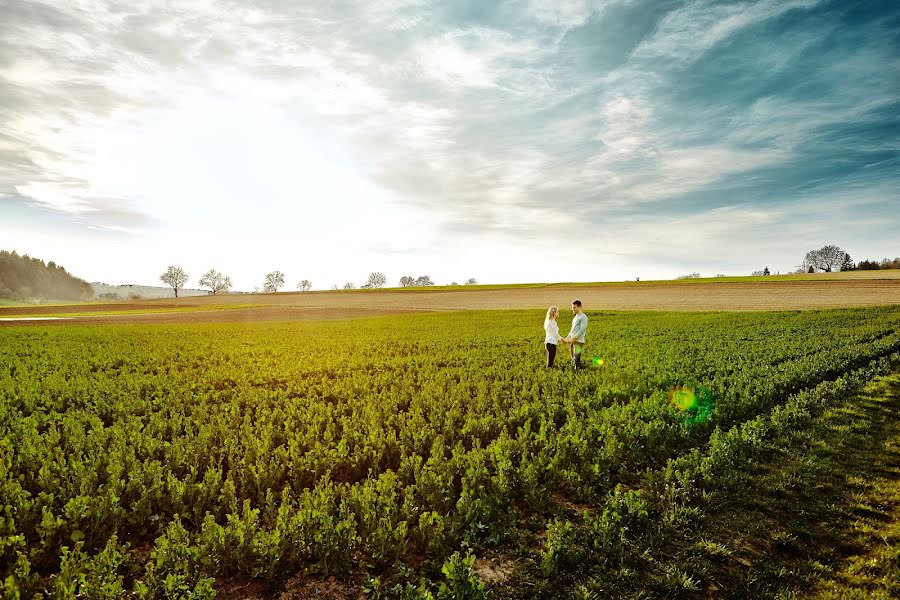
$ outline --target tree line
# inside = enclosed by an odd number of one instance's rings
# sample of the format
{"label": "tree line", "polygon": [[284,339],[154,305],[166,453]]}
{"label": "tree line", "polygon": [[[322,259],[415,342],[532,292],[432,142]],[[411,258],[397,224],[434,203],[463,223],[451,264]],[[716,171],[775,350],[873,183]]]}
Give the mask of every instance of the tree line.
{"label": "tree line", "polygon": [[[209,269],[199,280],[199,287],[208,291],[213,295],[224,292],[228,292],[233,285],[230,277],[214,269]],[[168,266],[165,272],[160,276],[160,280],[173,289],[176,299],[180,290],[184,289],[189,279],[189,275],[182,267],[174,266]],[[277,292],[285,286],[285,274],[277,270],[265,275],[262,292],[270,293]],[[427,287],[436,285],[429,275],[422,275],[417,277],[403,276],[399,282],[399,287]],[[387,278],[382,272],[372,272],[360,289],[374,289],[384,287],[387,283]],[[311,290],[312,284],[308,279],[302,279],[296,286],[297,290],[305,292]],[[342,287],[346,290],[357,289],[355,283],[349,282]],[[478,281],[474,278],[470,278],[465,281],[465,285],[477,285]],[[336,283],[331,289],[336,290],[341,289]],[[454,286],[459,285],[454,281],[449,285]]]}
{"label": "tree line", "polygon": [[[841,272],[845,271],[868,270],[900,269],[900,256],[893,259],[885,258],[880,261],[874,260],[863,260],[857,263],[853,259],[850,254],[838,246],[834,245],[826,245],[821,248],[808,251],[794,273]],[[763,270],[753,271],[752,276],[767,276],[771,274],[767,265]]]}
{"label": "tree line", "polygon": [[798,272],[814,273],[819,271],[823,272],[890,269],[900,269],[900,256],[893,259],[884,258],[880,261],[874,260],[865,260],[855,263],[849,253],[835,245],[827,245],[819,249],[808,251],[798,268]]}
{"label": "tree line", "polygon": [[82,301],[90,300],[94,294],[92,286],[87,282],[68,273],[65,268],[52,261],[46,263],[42,260],[25,255],[20,255],[14,251],[0,251],[0,298],[25,302],[39,300]]}

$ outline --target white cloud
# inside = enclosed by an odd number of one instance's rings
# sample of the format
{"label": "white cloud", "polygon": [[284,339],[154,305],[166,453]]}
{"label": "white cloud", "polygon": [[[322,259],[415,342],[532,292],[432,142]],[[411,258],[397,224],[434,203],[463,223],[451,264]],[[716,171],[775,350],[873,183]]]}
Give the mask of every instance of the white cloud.
{"label": "white cloud", "polygon": [[765,0],[758,2],[744,2],[724,4],[702,0],[695,0],[680,9],[671,12],[665,17],[653,36],[641,43],[633,53],[633,58],[670,60],[681,63],[688,63],[697,59],[710,49],[748,26],[771,19],[792,10],[813,8],[821,0]]}
{"label": "white cloud", "polygon": [[613,1],[607,0],[557,0],[553,2],[547,2],[543,0],[528,0],[527,11],[530,17],[542,25],[552,26],[567,30],[581,25],[593,15],[601,12]]}

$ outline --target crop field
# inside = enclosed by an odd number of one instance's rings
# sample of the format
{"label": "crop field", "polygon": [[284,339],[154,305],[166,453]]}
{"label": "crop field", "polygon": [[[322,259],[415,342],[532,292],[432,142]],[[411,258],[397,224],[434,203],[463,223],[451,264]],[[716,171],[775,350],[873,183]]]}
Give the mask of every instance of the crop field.
{"label": "crop field", "polygon": [[[0,328],[0,584],[5,598],[581,598],[632,597],[765,597],[808,588],[829,572],[836,555],[805,554],[783,569],[772,568],[771,555],[733,540],[765,522],[770,552],[785,545],[803,546],[791,524],[803,523],[803,512],[765,496],[779,485],[829,499],[820,475],[793,475],[772,486],[752,485],[786,472],[752,474],[762,466],[807,456],[827,414],[876,377],[900,370],[900,306],[813,311],[697,313],[591,311],[586,354],[604,362],[573,374],[563,352],[554,369],[543,369],[541,310],[434,312],[342,321],[67,326]],[[883,439],[899,442],[896,392],[876,407],[884,412]],[[834,447],[877,431],[867,424],[841,430]],[[900,492],[878,505],[896,523]],[[898,554],[886,554],[884,582],[897,574]],[[900,472],[895,462],[880,466],[888,482]],[[830,519],[810,499],[805,506],[815,519]],[[898,529],[882,535],[895,548]],[[882,568],[868,567],[874,587]]]}

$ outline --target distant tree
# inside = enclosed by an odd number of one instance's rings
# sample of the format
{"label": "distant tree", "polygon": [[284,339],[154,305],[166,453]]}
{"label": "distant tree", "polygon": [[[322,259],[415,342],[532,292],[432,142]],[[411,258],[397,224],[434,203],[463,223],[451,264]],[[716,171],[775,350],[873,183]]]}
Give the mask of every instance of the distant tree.
{"label": "distant tree", "polygon": [[340,288],[338,284],[334,284],[331,289],[334,290],[339,290]]}
{"label": "distant tree", "polygon": [[182,289],[187,282],[189,277],[187,273],[180,267],[172,266],[168,266],[167,270],[160,277],[161,281],[173,288],[175,297],[177,298],[179,290]]}
{"label": "distant tree", "polygon": [[285,278],[283,273],[279,271],[275,271],[266,275],[263,290],[270,293],[277,292],[279,288],[284,287]]}
{"label": "distant tree", "polygon": [[305,279],[300,281],[297,285],[297,289],[304,292],[310,290],[311,288],[311,282]]}
{"label": "distant tree", "polygon": [[881,269],[900,269],[900,257],[896,257],[892,259],[885,258],[881,261],[880,266]]}
{"label": "distant tree", "polygon": [[466,280],[465,285],[477,285],[478,281],[474,278],[470,278]]}
{"label": "distant tree", "polygon": [[410,287],[415,285],[415,278],[411,276],[403,276],[399,281],[400,287]]}
{"label": "distant tree", "polygon": [[454,281],[449,284],[451,286],[458,286],[459,284],[455,281]]}
{"label": "distant tree", "polygon": [[380,272],[372,272],[369,276],[364,287],[369,288],[380,288],[384,286],[387,280],[385,275]]}
{"label": "distant tree", "polygon": [[813,266],[809,266],[808,269],[807,273],[811,273],[809,274],[815,273],[815,269]]}
{"label": "distant tree", "polygon": [[355,285],[351,282],[347,282],[343,287],[344,290],[351,290],[355,289]]}
{"label": "distant tree", "polygon": [[433,286],[434,284],[431,278],[427,275],[423,275],[416,278],[414,285],[418,287],[424,287]]}
{"label": "distant tree", "polygon": [[25,255],[20,255],[15,251],[0,251],[0,298],[26,302],[37,302],[49,300],[60,301],[85,301],[94,297],[95,293],[92,285],[67,273],[64,268],[51,261],[45,264],[43,260]]}
{"label": "distant tree", "polygon": [[840,271],[851,271],[856,270],[856,266],[855,266],[854,262],[849,254],[845,252],[840,265]]}
{"label": "distant tree", "polygon": [[877,262],[867,260],[861,260],[856,266],[856,270],[876,270],[880,268]]}
{"label": "distant tree", "polygon": [[767,265],[764,269],[762,274],[765,276],[769,276],[770,275],[770,271]]}
{"label": "distant tree", "polygon": [[228,291],[231,287],[232,283],[230,277],[219,272],[214,269],[211,269],[203,275],[199,282],[200,287],[209,289],[213,295],[215,295],[220,292]]}
{"label": "distant tree", "polygon": [[820,270],[826,272],[832,272],[838,268],[846,253],[839,247],[833,245],[829,245],[816,250],[812,250],[807,253],[804,259],[804,264],[812,267],[816,270]]}
{"label": "distant tree", "polygon": [[716,278],[722,278],[727,276],[724,274],[716,274]]}
{"label": "distant tree", "polygon": [[700,273],[696,272],[693,273],[684,275],[677,277],[677,279],[690,279],[699,278],[701,277]]}

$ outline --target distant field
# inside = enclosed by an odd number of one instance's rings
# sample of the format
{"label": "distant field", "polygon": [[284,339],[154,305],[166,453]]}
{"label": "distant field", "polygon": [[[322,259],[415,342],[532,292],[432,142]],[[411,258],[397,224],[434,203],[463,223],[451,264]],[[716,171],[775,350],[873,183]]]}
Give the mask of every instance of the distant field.
{"label": "distant field", "polygon": [[522,309],[558,305],[566,307],[573,298],[580,298],[589,309],[600,310],[751,311],[826,309],[900,304],[900,270],[820,274],[635,282],[533,284],[305,292],[286,292],[274,294],[234,294],[161,300],[45,306],[21,306],[0,308],[0,317],[51,316],[70,316],[75,318],[60,323],[83,321],[116,323],[241,322],[338,319],[397,314],[467,310]]}

